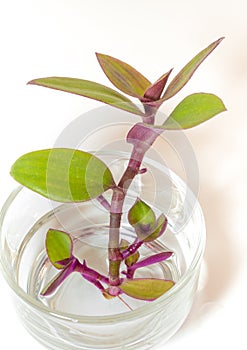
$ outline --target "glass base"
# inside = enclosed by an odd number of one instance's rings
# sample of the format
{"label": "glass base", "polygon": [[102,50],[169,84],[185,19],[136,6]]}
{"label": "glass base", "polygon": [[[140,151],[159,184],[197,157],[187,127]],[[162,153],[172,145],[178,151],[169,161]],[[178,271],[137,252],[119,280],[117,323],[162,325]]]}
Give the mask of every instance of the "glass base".
{"label": "glass base", "polygon": [[[106,300],[98,290],[77,273],[72,274],[59,290],[49,297],[41,297],[40,292],[59,271],[53,267],[47,258],[45,250],[45,239],[47,230],[51,228],[72,233],[76,257],[81,260],[85,259],[88,265],[103,274],[107,274],[108,267],[107,254],[109,214],[96,200],[75,205],[54,203],[26,189],[19,189],[11,194],[2,210],[0,218],[1,239],[0,244],[0,261],[5,278],[14,292],[15,305],[19,316],[28,331],[50,350],[93,350],[97,349],[108,350],[147,350],[167,341],[180,327],[189,313],[194,299],[205,242],[205,229],[203,217],[198,202],[183,182],[163,166],[153,160],[145,159],[144,164],[150,171],[147,177],[136,176],[124,209],[121,232],[121,237],[132,243],[136,237],[127,222],[127,209],[135,200],[138,195],[152,206],[157,216],[162,212],[167,215],[169,224],[165,234],[160,237],[157,243],[148,243],[140,249],[141,258],[165,251],[173,251],[174,255],[167,261],[136,270],[136,277],[151,277],[171,279],[177,283],[168,292],[153,302],[142,302],[123,295],[124,302],[118,298]],[[101,158],[108,164],[112,164],[117,173],[128,157],[124,154],[115,155],[110,153],[103,153]],[[154,193],[148,185],[152,179],[159,179]],[[113,161],[120,158],[115,169]],[[108,193],[104,194],[109,201]]]}
{"label": "glass base", "polygon": [[[80,273],[74,273],[68,277],[55,293],[47,297],[41,297],[41,291],[59,272],[50,262],[43,246],[38,256],[33,261],[25,282],[25,289],[29,295],[41,302],[52,310],[76,315],[97,316],[114,315],[141,307],[149,302],[139,300],[123,295],[119,298],[115,298],[108,300],[104,298],[99,290],[93,285],[81,277]],[[74,248],[74,254],[81,262],[84,258],[89,266],[104,275],[108,276],[108,260],[107,241],[109,228],[106,226],[92,226],[77,231],[73,234]],[[181,275],[182,265],[184,261],[181,250],[176,239],[173,239],[173,247],[177,242],[177,249],[173,256],[166,261],[154,264],[144,268],[138,269],[135,274],[135,278],[156,278],[172,280],[177,282]],[[17,269],[19,270],[20,280],[27,263],[27,259],[36,244],[36,232],[32,236],[22,247],[22,254],[19,261]],[[140,255],[140,259],[145,258],[151,255],[170,250],[169,248],[160,242],[155,243],[153,242],[142,247],[139,251]],[[135,240],[135,235],[129,226],[121,229],[121,237],[131,243]],[[123,264],[121,271],[124,271],[125,267]],[[168,239],[169,233],[166,234]]]}

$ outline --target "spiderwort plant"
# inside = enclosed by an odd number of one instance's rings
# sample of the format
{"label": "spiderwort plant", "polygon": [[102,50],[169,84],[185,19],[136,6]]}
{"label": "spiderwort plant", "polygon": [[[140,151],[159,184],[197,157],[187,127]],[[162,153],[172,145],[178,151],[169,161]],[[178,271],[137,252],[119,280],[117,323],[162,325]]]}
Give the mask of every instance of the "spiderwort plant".
{"label": "spiderwort plant", "polygon": [[[142,110],[123,94],[108,87],[91,81],[79,79],[62,77],[51,77],[32,80],[28,83],[79,95],[97,100],[141,117],[140,122],[136,124],[129,130],[126,141],[133,146],[128,165],[119,182],[116,183],[110,169],[97,157],[84,151],[61,148],[49,149],[32,152],[21,156],[12,166],[11,175],[21,184],[49,199],[64,203],[89,201],[96,198],[109,213],[109,233],[108,252],[109,268],[108,275],[103,275],[88,266],[84,258],[74,255],[72,234],[51,228],[46,234],[46,251],[51,264],[60,271],[42,292],[42,296],[47,296],[55,292],[69,275],[73,273],[78,273],[86,280],[94,285],[106,299],[111,299],[124,293],[136,299],[151,301],[161,296],[174,285],[174,281],[154,278],[135,278],[136,270],[164,261],[172,256],[173,252],[167,251],[141,259],[139,250],[141,246],[158,239],[165,232],[167,225],[167,219],[164,212],[157,218],[153,209],[140,198],[136,198],[136,202],[128,210],[128,220],[136,235],[134,243],[121,239],[121,223],[123,206],[128,189],[132,181],[137,174],[144,174],[148,169],[142,168],[142,161],[145,154],[159,136],[164,130],[187,129],[195,126],[226,110],[224,105],[220,98],[211,93],[194,93],[183,99],[161,125],[155,125],[155,115],[162,104],[180,91],[189,80],[199,66],[212,51],[220,44],[222,37],[198,53],[173,79],[166,88],[172,69],[160,77],[156,82],[152,83],[135,69],[126,63],[110,56],[97,53],[97,58],[102,69],[113,85],[126,94],[139,100],[143,106]],[[104,196],[104,191],[113,191],[110,204]]]}

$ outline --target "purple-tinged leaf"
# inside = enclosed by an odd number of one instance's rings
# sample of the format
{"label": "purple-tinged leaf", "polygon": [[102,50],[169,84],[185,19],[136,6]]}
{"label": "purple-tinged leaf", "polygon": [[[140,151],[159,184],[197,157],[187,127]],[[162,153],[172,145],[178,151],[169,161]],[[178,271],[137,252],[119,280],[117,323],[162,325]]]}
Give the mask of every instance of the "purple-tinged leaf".
{"label": "purple-tinged leaf", "polygon": [[56,264],[60,265],[64,267],[66,267],[71,261],[71,257],[69,258],[57,261],[56,260]]}
{"label": "purple-tinged leaf", "polygon": [[156,219],[155,214],[151,208],[150,206],[149,206],[143,201],[139,198],[138,197],[136,201],[129,211],[128,216],[128,220],[131,225],[138,231],[140,231],[144,233],[149,233],[153,228],[156,223]]}
{"label": "purple-tinged leaf", "polygon": [[162,101],[168,100],[168,99],[172,97],[179,92],[190,79],[196,70],[200,65],[206,58],[221,42],[224,38],[220,38],[211,44],[206,48],[196,55],[175,77],[168,86],[163,96],[162,97]]}
{"label": "purple-tinged leaf", "polygon": [[173,254],[173,252],[161,252],[163,253],[156,254],[144,259],[143,259],[129,267],[126,274],[127,278],[133,279],[134,274],[136,270],[136,269],[151,265],[157,263],[161,262],[170,258]]}
{"label": "purple-tinged leaf", "polygon": [[159,237],[163,234],[167,226],[168,221],[165,215],[163,214],[161,214],[159,218],[158,218],[154,229],[148,234],[144,232],[137,232],[139,240],[140,240],[146,243],[149,242],[153,241]]}
{"label": "purple-tinged leaf", "polygon": [[163,234],[167,226],[167,219],[163,213],[156,221],[155,213],[145,202],[138,198],[134,204],[129,211],[128,216],[128,220],[130,224],[134,227],[139,241],[145,242],[149,242],[153,241]]}
{"label": "purple-tinged leaf", "polygon": [[146,90],[151,84],[151,82],[135,69],[128,64],[122,61],[110,56],[98,53],[95,53],[102,69],[108,78],[112,83],[116,87],[123,92],[131,96],[140,98],[139,97],[143,96]]}
{"label": "purple-tinged leaf", "polygon": [[156,101],[160,99],[161,95],[169,77],[172,71],[172,68],[171,70],[163,75],[153,84],[146,90],[144,96],[143,102]]}
{"label": "purple-tinged leaf", "polygon": [[108,104],[117,108],[122,109],[131,113],[136,114],[140,116],[144,116],[143,112],[132,102],[128,98],[116,91],[110,88],[98,83],[86,80],[74,78],[60,77],[49,77],[45,78],[41,78],[32,80],[28,84],[32,85],[36,85],[45,87],[70,93],[82,96],[96,100]]}
{"label": "purple-tinged leaf", "polygon": [[41,295],[44,296],[48,296],[56,291],[57,289],[64,281],[70,274],[76,270],[77,263],[77,259],[73,259],[68,266],[61,271],[58,275],[54,277],[52,281],[42,290]]}
{"label": "purple-tinged leaf", "polygon": [[223,103],[221,99],[216,96],[212,94],[206,93],[195,93],[188,96],[181,101],[173,111],[168,118],[161,127],[172,130],[177,129],[187,129],[195,126],[205,121],[226,110],[226,108]]}
{"label": "purple-tinged leaf", "polygon": [[155,300],[161,296],[171,288],[173,287],[175,283],[174,282],[169,280],[156,279],[150,278],[151,279],[146,278],[148,279],[141,279],[125,280],[119,287],[122,292],[130,296],[131,297],[142,300],[151,301]]}
{"label": "purple-tinged leaf", "polygon": [[[72,253],[73,245],[72,239],[68,233],[58,230],[53,229],[49,229],[46,236],[46,249],[50,262],[58,269],[64,269],[73,259]],[[66,265],[63,264],[65,263],[60,263],[60,261],[66,261]]]}

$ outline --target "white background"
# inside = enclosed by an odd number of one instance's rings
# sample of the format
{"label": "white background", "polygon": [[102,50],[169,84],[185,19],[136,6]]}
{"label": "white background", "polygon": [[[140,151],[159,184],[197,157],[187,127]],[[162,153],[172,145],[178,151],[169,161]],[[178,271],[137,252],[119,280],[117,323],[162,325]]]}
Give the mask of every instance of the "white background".
{"label": "white background", "polygon": [[[9,0],[0,4],[0,66],[1,88],[0,116],[1,120],[0,139],[1,170],[0,175],[0,199],[1,205],[15,184],[8,174],[11,165],[17,157],[26,152],[52,146],[59,133],[71,120],[87,110],[100,106],[98,102],[74,96],[26,85],[27,81],[35,78],[54,75],[79,77],[110,85],[101,71],[94,56],[95,51],[112,55],[130,63],[153,81],[174,66],[176,73],[196,53],[221,36],[227,37],[194,76],[192,80],[178,96],[161,108],[165,114],[187,94],[201,91],[215,93],[223,99],[228,109],[225,113],[186,133],[192,144],[197,157],[200,171],[200,190],[199,197],[205,216],[207,227],[207,242],[203,278],[204,283],[199,292],[191,314],[183,327],[166,345],[166,349],[175,350],[185,347],[192,349],[224,348],[237,347],[241,349],[246,347],[246,324],[244,320],[247,309],[246,257],[247,245],[246,215],[247,179],[246,151],[247,141],[246,91],[247,83],[247,40],[246,7],[244,0],[226,1],[219,0],[197,1],[127,0],[123,1],[109,0],[99,1],[61,0],[13,1]],[[13,310],[7,287],[1,275],[0,280],[0,324],[1,334],[0,343],[10,349],[22,346],[27,350],[42,350],[42,346],[32,339],[20,325]]]}

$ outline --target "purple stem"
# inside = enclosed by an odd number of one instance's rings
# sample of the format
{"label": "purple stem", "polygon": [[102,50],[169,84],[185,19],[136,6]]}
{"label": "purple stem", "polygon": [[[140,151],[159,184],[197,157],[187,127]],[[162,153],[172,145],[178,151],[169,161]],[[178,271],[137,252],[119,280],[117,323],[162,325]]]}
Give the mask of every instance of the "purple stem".
{"label": "purple stem", "polygon": [[103,275],[92,269],[87,267],[85,259],[82,264],[74,257],[73,257],[70,262],[50,283],[42,292],[41,295],[46,296],[47,296],[55,292],[56,290],[72,272],[79,272],[82,276],[84,278],[95,285],[95,286],[103,292],[105,288],[104,288],[100,282],[107,284],[109,284],[109,278]]}
{"label": "purple stem", "polygon": [[116,186],[113,190],[112,203],[111,201],[110,218],[109,239],[108,248],[109,270],[109,280],[111,286],[118,286],[120,283],[119,273],[120,267],[122,260],[122,255],[120,251],[119,245],[120,235],[120,226],[122,214],[122,209],[125,196],[124,191],[120,187]]}
{"label": "purple stem", "polygon": [[77,264],[77,260],[78,259],[74,258],[70,261],[72,262],[58,274],[49,284],[41,293],[42,296],[47,296],[55,292],[56,290],[71,273],[75,271]]}
{"label": "purple stem", "polygon": [[88,267],[85,260],[84,259],[83,264],[82,264],[78,261],[76,268],[77,273],[78,272],[86,279],[90,282],[93,283],[100,281],[104,283],[109,284],[109,278]]}
{"label": "purple stem", "polygon": [[[151,114],[142,118],[143,122],[143,123],[153,125],[154,123],[155,117],[155,113],[151,113]],[[146,112],[150,109],[145,105],[144,104],[144,108]]]}
{"label": "purple stem", "polygon": [[130,245],[127,249],[122,252],[122,255],[124,260],[135,253],[141,246],[144,242],[142,241],[138,241],[137,239],[137,241]]}
{"label": "purple stem", "polygon": [[110,295],[115,297],[118,296],[123,293],[118,286],[110,286],[108,290],[108,292]]}
{"label": "purple stem", "polygon": [[163,129],[155,128],[150,126],[150,127],[141,123],[136,123],[129,132],[127,136],[127,142],[132,144],[133,148],[129,162],[128,166],[122,177],[119,182],[118,187],[123,189],[124,193],[126,193],[134,177],[139,173],[141,164],[143,159],[146,152],[152,145],[157,138],[163,131]]}
{"label": "purple stem", "polygon": [[121,179],[118,185],[113,189],[113,193],[110,212],[109,246],[108,247],[109,269],[109,273],[110,285],[116,286],[120,284],[120,280],[119,276],[120,272],[120,265],[123,258],[119,248],[120,228],[123,205],[127,191],[134,177],[139,173],[141,164],[144,156],[146,152],[151,146],[159,135],[164,131],[158,128],[150,127],[141,123],[138,123],[130,130],[127,136],[127,142],[133,144],[133,149],[128,166]]}

